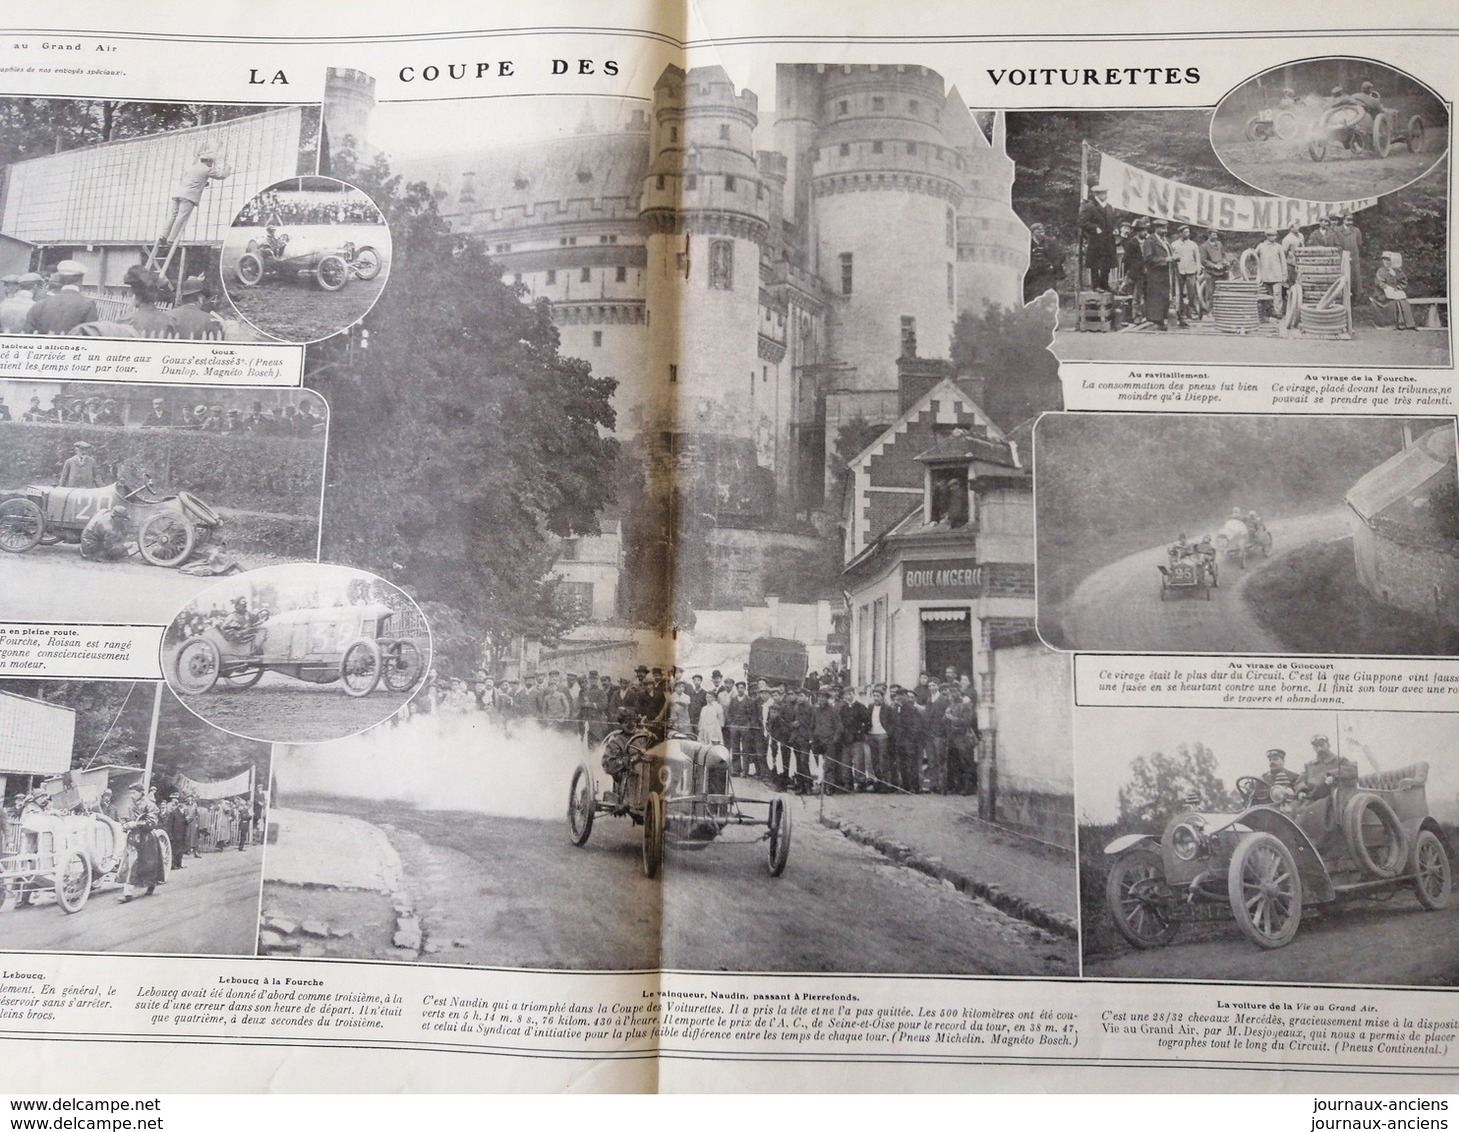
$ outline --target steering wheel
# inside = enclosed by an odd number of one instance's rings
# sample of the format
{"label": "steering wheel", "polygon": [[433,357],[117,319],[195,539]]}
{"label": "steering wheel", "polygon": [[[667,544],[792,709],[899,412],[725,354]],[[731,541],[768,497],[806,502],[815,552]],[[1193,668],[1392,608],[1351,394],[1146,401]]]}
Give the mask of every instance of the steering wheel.
{"label": "steering wheel", "polygon": [[1270,797],[1270,788],[1264,779],[1254,776],[1242,776],[1235,781],[1235,788],[1242,798],[1244,806],[1254,804],[1259,795],[1265,795],[1268,801]]}

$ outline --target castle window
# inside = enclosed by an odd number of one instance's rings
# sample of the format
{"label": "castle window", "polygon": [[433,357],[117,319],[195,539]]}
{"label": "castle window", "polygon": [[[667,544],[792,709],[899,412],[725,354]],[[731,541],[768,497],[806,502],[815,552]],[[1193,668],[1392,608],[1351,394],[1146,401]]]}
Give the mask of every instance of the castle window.
{"label": "castle window", "polygon": [[660,174],[656,176],[655,186],[657,190],[665,190],[666,175]]}
{"label": "castle window", "polygon": [[839,147],[839,155],[843,157],[849,156],[851,151],[849,143],[842,143]]}
{"label": "castle window", "polygon": [[668,364],[668,379],[670,383],[677,383],[678,377],[678,366],[675,364]]}
{"label": "castle window", "polygon": [[733,241],[725,239],[717,239],[710,242],[709,284],[712,289],[733,290]]}
{"label": "castle window", "polygon": [[849,100],[839,100],[837,104],[837,111],[838,115],[847,115],[849,112]]}
{"label": "castle window", "polygon": [[670,132],[669,130],[670,137],[669,139],[671,143],[678,143],[678,131],[677,127],[670,127]]}
{"label": "castle window", "polygon": [[555,269],[549,269],[546,274],[546,285],[555,285],[557,282],[557,273]]}
{"label": "castle window", "polygon": [[722,140],[729,140],[730,136],[730,128],[728,124],[721,124],[719,127],[719,138]]}
{"label": "castle window", "polygon": [[686,190],[693,190],[697,189],[697,175],[690,174],[685,180],[685,186]]}
{"label": "castle window", "polygon": [[768,367],[762,367],[762,384],[768,383]]}
{"label": "castle window", "polygon": [[872,150],[873,154],[882,154],[884,150],[884,143],[880,139],[872,142]]}
{"label": "castle window", "polygon": [[885,108],[885,100],[883,96],[872,96],[872,109],[875,111],[883,111]]}
{"label": "castle window", "polygon": [[609,244],[609,237],[605,235],[601,235],[599,239],[600,244]]}
{"label": "castle window", "polygon": [[523,281],[523,277],[521,273],[514,273],[513,280],[514,285],[521,285]]}
{"label": "castle window", "polygon": [[853,253],[841,253],[839,257],[841,278],[841,294],[850,296],[853,292]]}
{"label": "castle window", "polygon": [[592,172],[587,169],[579,169],[576,174],[576,178],[579,183],[585,184],[592,180]]}
{"label": "castle window", "polygon": [[955,305],[955,272],[953,263],[948,263],[946,270],[946,289],[948,306]]}
{"label": "castle window", "polygon": [[615,281],[621,283],[626,282],[626,266],[617,266],[615,276]]}
{"label": "castle window", "polygon": [[592,343],[594,347],[601,347],[603,344],[603,333],[600,329],[592,332]]}
{"label": "castle window", "polygon": [[518,190],[525,190],[528,186],[529,182],[526,177],[518,175],[514,178],[513,183],[514,188]]}
{"label": "castle window", "polygon": [[908,104],[908,108],[911,113],[916,114],[920,112],[920,101],[916,99],[911,99]]}
{"label": "castle window", "polygon": [[724,180],[724,187],[727,192],[734,192],[736,185],[736,178],[732,175],[726,174]]}
{"label": "castle window", "polygon": [[952,248],[955,244],[955,211],[951,208],[946,209],[946,216],[945,237],[947,246]]}
{"label": "castle window", "polygon": [[906,147],[908,155],[915,155],[917,152],[917,144],[909,142]]}
{"label": "castle window", "polygon": [[591,281],[591,270],[588,266],[581,269],[580,282],[587,283]]}

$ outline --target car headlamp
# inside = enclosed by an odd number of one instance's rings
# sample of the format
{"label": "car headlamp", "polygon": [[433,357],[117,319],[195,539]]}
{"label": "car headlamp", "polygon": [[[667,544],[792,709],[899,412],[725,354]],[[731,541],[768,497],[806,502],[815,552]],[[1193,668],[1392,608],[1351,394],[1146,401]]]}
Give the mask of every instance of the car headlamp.
{"label": "car headlamp", "polygon": [[1205,838],[1199,820],[1193,819],[1176,825],[1171,831],[1171,848],[1176,857],[1183,861],[1191,861],[1205,851]]}

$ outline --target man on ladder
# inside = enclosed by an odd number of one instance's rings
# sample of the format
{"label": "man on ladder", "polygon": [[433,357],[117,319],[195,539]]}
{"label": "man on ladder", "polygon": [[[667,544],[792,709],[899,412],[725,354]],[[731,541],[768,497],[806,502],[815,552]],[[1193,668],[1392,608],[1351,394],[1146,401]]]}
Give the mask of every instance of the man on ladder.
{"label": "man on ladder", "polygon": [[196,162],[187,169],[176,191],[171,198],[169,214],[164,231],[149,253],[146,266],[161,275],[165,275],[177,243],[180,239],[192,214],[200,204],[202,195],[211,180],[224,180],[230,172],[219,165],[216,153],[205,148],[198,153]]}

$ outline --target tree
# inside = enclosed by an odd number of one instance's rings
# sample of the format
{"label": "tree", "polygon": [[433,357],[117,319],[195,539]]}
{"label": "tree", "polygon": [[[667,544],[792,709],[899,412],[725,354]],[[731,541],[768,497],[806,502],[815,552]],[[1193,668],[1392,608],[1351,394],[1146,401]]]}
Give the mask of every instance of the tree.
{"label": "tree", "polygon": [[981,316],[966,311],[959,315],[953,331],[952,358],[957,374],[970,373],[986,378],[981,407],[1005,432],[1043,411],[1057,411],[1063,408],[1062,387],[1059,377],[1059,362],[1049,348],[1052,343],[1057,310],[1055,301],[1046,297],[1020,308],[1006,308],[987,303]]}
{"label": "tree", "polygon": [[0,165],[111,141],[153,135],[174,130],[227,121],[278,108],[269,106],[180,103],[153,103],[107,100],[53,98],[0,98]]}
{"label": "tree", "polygon": [[598,514],[613,498],[620,456],[611,397],[617,382],[592,375],[588,362],[561,356],[548,302],[526,303],[524,289],[507,284],[479,241],[452,234],[424,183],[403,184],[382,156],[360,168],[347,148],[334,156],[333,171],[368,192],[389,219],[394,240],[390,281],[364,324],[370,345],[363,351],[345,336],[310,353],[307,381],[329,400],[331,449],[323,557],[379,573],[442,614],[455,632],[472,636],[485,651],[499,655],[520,632],[553,639],[572,625],[550,579],[558,538],[598,533]]}
{"label": "tree", "polygon": [[1224,810],[1234,801],[1215,771],[1215,756],[1212,750],[1197,740],[1192,744],[1179,744],[1173,757],[1161,752],[1138,756],[1132,761],[1130,779],[1117,791],[1121,824],[1137,827],[1161,826],[1178,812],[1191,807],[1186,799],[1193,792],[1199,800],[1195,808],[1207,810]]}

